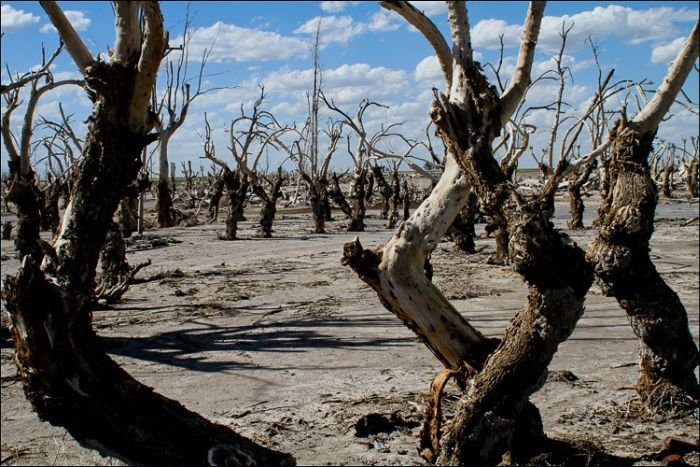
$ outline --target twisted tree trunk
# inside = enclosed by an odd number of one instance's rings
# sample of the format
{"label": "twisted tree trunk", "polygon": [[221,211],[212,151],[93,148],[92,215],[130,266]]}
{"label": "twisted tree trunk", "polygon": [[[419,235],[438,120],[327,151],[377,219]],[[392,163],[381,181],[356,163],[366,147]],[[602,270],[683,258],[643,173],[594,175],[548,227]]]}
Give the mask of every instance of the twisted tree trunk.
{"label": "twisted tree trunk", "polygon": [[[356,171],[353,179],[353,183],[351,189],[351,198],[353,199],[353,203],[351,215],[351,221],[348,230],[357,232],[364,231],[364,220],[366,212],[365,201],[366,203],[366,197],[365,186],[367,178],[367,170],[363,168],[359,173]],[[371,184],[369,189],[371,193]]]}
{"label": "twisted tree trunk", "polygon": [[332,182],[331,184],[331,188],[328,192],[329,196],[333,201],[349,219],[352,217],[352,210],[349,205],[343,193],[339,183],[338,177],[335,172],[331,178]]}
{"label": "twisted tree trunk", "polygon": [[400,192],[400,184],[398,176],[398,171],[394,171],[392,175],[391,195],[390,199],[389,208],[389,216],[387,226],[387,228],[391,229],[395,228],[399,218]]}
{"label": "twisted tree trunk", "polygon": [[237,240],[237,227],[238,221],[242,219],[243,215],[246,197],[248,189],[248,183],[246,177],[242,175],[237,171],[232,171],[226,168],[223,175],[223,181],[226,188],[226,192],[228,199],[228,206],[227,217],[225,222],[226,228],[224,234],[218,237],[223,240]]}
{"label": "twisted tree trunk", "polygon": [[570,229],[580,229],[584,228],[583,221],[583,213],[585,208],[581,193],[581,188],[588,180],[592,172],[595,168],[597,164],[597,159],[595,159],[587,164],[586,164],[582,172],[579,176],[573,175],[568,186],[568,191],[570,198],[570,213],[571,217],[567,224]]}
{"label": "twisted tree trunk", "polygon": [[641,370],[637,388],[643,400],[654,409],[668,409],[689,404],[687,397],[700,400],[700,391],[694,369],[700,362],[700,356],[689,330],[686,310],[677,295],[660,276],[651,260],[649,242],[654,229],[654,217],[658,194],[647,162],[655,132],[642,134],[620,120],[613,131],[613,147],[609,172],[611,188],[602,200],[598,221],[599,233],[588,249],[588,258],[595,266],[595,272],[604,294],[615,297],[626,312],[641,345]]}

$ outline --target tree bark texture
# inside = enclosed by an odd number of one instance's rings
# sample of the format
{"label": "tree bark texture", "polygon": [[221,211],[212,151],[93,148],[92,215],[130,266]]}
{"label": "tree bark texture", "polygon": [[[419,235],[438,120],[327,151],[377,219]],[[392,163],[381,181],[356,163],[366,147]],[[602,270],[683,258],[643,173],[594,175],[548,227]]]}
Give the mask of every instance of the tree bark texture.
{"label": "tree bark texture", "polygon": [[263,238],[272,238],[272,228],[276,211],[276,204],[278,200],[282,195],[281,186],[284,180],[280,169],[272,187],[269,196],[259,184],[253,184],[253,191],[260,197],[263,202],[260,214],[260,228],[258,232],[259,236]]}
{"label": "tree bark texture", "polygon": [[467,201],[465,206],[455,219],[450,230],[450,234],[458,249],[466,253],[475,253],[475,223],[478,212],[478,199],[471,189],[467,197]]}
{"label": "tree bark texture", "polygon": [[619,121],[611,134],[613,146],[609,172],[610,188],[602,199],[598,220],[598,235],[589,247],[588,258],[594,265],[596,275],[605,296],[614,296],[626,313],[641,344],[641,371],[637,386],[638,391],[645,402],[654,409],[669,409],[690,397],[696,401],[700,398],[700,391],[694,370],[700,362],[700,356],[689,330],[686,310],[675,292],[666,284],[651,261],[649,241],[654,229],[654,216],[658,197],[657,188],[651,176],[648,160],[654,133],[642,135],[632,126]]}
{"label": "tree bark texture", "polygon": [[372,169],[373,174],[373,178],[376,184],[382,199],[382,205],[380,213],[380,218],[388,220],[389,214],[389,209],[391,196],[392,192],[391,188],[384,177],[381,168],[378,166],[374,166]]}

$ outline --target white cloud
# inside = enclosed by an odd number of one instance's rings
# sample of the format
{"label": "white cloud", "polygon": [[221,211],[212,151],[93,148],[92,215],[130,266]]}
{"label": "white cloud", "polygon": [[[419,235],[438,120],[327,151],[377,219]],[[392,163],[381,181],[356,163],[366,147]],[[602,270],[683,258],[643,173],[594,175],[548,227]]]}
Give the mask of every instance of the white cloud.
{"label": "white cloud", "polygon": [[[345,45],[353,37],[367,31],[369,26],[365,23],[357,22],[350,16],[336,16],[326,16],[322,17],[321,21],[320,42],[322,46],[326,46],[332,43],[339,43]],[[301,26],[293,31],[298,34],[315,34],[318,22],[318,16],[309,20]]]}
{"label": "white cloud", "polygon": [[[76,31],[86,31],[89,27],[91,23],[91,19],[85,16],[85,14],[81,11],[70,10],[66,10],[64,13],[66,17]],[[40,32],[47,33],[52,31],[56,31],[56,29],[51,23],[47,23],[40,28]]]}
{"label": "white cloud", "polygon": [[499,36],[503,34],[504,47],[509,47],[518,46],[521,33],[521,25],[508,25],[505,21],[498,19],[486,19],[478,22],[471,30],[471,38],[473,46],[490,49],[496,49],[500,48]]}
{"label": "white cloud", "polygon": [[444,14],[447,12],[447,8],[445,2],[439,1],[409,1],[415,8],[421,11],[428,16],[432,16],[440,14]]}
{"label": "white cloud", "polygon": [[436,82],[443,79],[443,73],[438,60],[434,54],[425,58],[418,63],[415,69],[414,76],[417,81],[422,81],[424,80],[432,82]]}
{"label": "white cloud", "polygon": [[368,26],[369,30],[376,32],[383,31],[393,31],[399,28],[403,24],[396,15],[389,11],[382,10],[382,11],[377,12],[372,15],[372,22]]}
{"label": "white cloud", "polygon": [[[595,42],[614,36],[627,43],[638,44],[643,42],[664,40],[677,35],[678,29],[674,23],[693,21],[697,20],[697,12],[686,9],[676,9],[668,7],[661,7],[645,9],[635,9],[618,5],[611,5],[604,7],[598,6],[590,10],[571,15],[553,16],[545,16],[542,21],[541,30],[538,40],[538,46],[543,50],[549,52],[558,51],[561,43],[560,35],[562,22],[575,25],[567,37],[567,50],[579,50],[585,46],[585,39],[590,35]],[[474,46],[492,49],[500,48],[499,35],[504,34],[504,47],[518,47],[522,24],[510,24],[500,19],[486,19],[480,21],[472,28],[471,37]]]}
{"label": "white cloud", "polygon": [[[397,16],[387,11],[380,11],[373,14],[370,22],[362,22],[356,21],[350,16],[323,16],[321,20],[320,43],[323,48],[332,43],[337,43],[345,45],[355,36],[368,32],[394,31],[401,27],[402,22]],[[319,17],[317,16],[309,20],[295,30],[293,33],[315,35],[318,24]]]}
{"label": "white cloud", "polygon": [[[209,59],[216,62],[235,61],[239,62],[259,60],[263,61],[288,59],[299,56],[309,56],[309,43],[293,37],[286,37],[274,32],[265,31],[241,27],[232,24],[228,24],[218,21],[211,26],[193,29],[189,44],[189,59],[195,61],[200,60],[205,49],[213,47]],[[177,44],[182,43],[183,37],[179,36],[171,40],[171,44]]]}
{"label": "white cloud", "polygon": [[1,21],[0,21],[2,32],[15,32],[38,22],[40,18],[31,13],[27,13],[22,10],[17,10],[9,4],[3,4],[0,8]]}
{"label": "white cloud", "polygon": [[671,42],[660,45],[652,49],[651,62],[656,63],[667,64],[673,61],[687,39],[684,37],[680,37]]}
{"label": "white cloud", "polygon": [[339,13],[345,10],[349,6],[353,6],[361,2],[357,1],[321,1],[321,7],[322,11],[328,13]]}

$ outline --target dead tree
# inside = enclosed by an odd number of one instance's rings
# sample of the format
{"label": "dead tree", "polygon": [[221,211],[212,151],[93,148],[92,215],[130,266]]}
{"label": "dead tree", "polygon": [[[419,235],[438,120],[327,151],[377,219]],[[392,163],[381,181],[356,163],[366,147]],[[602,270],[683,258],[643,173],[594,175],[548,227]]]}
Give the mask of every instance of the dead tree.
{"label": "dead tree", "polygon": [[[26,396],[41,419],[65,428],[82,445],[131,464],[206,464],[211,458],[223,456],[222,464],[250,464],[251,459],[260,464],[288,464],[294,462],[289,456],[264,448],[224,427],[213,423],[136,381],[106,354],[91,324],[91,293],[98,260],[113,215],[128,184],[134,180],[140,168],[142,148],[157,138],[149,132],[154,126],[149,114],[150,93],[167,43],[158,2],[117,2],[114,7],[116,40],[108,61],[95,59],[55,2],[42,1],[41,5],[60,35],[74,61],[85,78],[85,86],[94,105],[70,200],[59,229],[41,264],[32,257],[32,249],[25,249],[19,272],[4,281],[3,299],[11,320],[10,330],[15,344],[15,358]],[[28,242],[38,243],[38,231],[33,227]],[[35,204],[19,202],[18,209]],[[33,197],[33,193],[25,191],[22,196]]]}
{"label": "dead tree", "polygon": [[700,174],[700,165],[698,161],[699,148],[698,139],[697,137],[691,137],[691,141],[692,153],[686,152],[685,147],[685,139],[684,142],[684,154],[682,160],[683,169],[687,192],[690,198],[695,198],[700,196],[700,192],[698,189],[698,178]]}
{"label": "dead tree", "polygon": [[201,58],[196,87],[193,93],[189,81],[188,71],[189,55],[189,41],[191,37],[191,28],[188,10],[184,26],[183,43],[179,48],[169,50],[175,50],[179,55],[176,61],[166,60],[164,67],[166,72],[165,88],[162,95],[158,97],[156,90],[152,91],[152,106],[157,117],[155,121],[155,128],[159,136],[159,176],[156,188],[156,200],[157,221],[160,228],[171,227],[176,224],[173,206],[172,194],[175,190],[175,176],[173,167],[171,167],[172,181],[168,184],[168,170],[171,165],[168,159],[169,142],[177,130],[181,127],[185,120],[191,103],[198,97],[214,89],[202,90],[203,73],[212,47],[206,48]]}
{"label": "dead tree", "polygon": [[[5,109],[2,115],[1,124],[2,138],[9,157],[10,183],[7,199],[17,206],[18,214],[15,243],[19,256],[31,255],[35,261],[40,262],[44,253],[44,246],[38,235],[42,225],[41,214],[45,206],[44,195],[40,190],[31,161],[32,154],[31,145],[34,128],[34,115],[40,98],[46,93],[64,85],[83,85],[83,80],[70,80],[54,81],[50,68],[63,49],[62,43],[48,59],[42,48],[42,66],[38,71],[26,73],[11,80],[9,84],[3,86],[3,97],[5,101]],[[18,139],[13,138],[11,127],[11,118],[14,111],[20,107],[20,94],[27,84],[29,93],[20,135]],[[44,226],[46,227],[46,216],[44,216]]]}
{"label": "dead tree", "polygon": [[627,119],[625,108],[609,135],[612,145],[610,168],[610,188],[602,199],[598,222],[598,235],[588,249],[588,258],[594,266],[597,278],[605,295],[615,297],[628,316],[641,345],[641,370],[637,388],[644,402],[653,409],[665,410],[697,404],[700,394],[697,378],[694,372],[700,361],[700,355],[689,330],[686,310],[677,295],[660,276],[651,260],[649,241],[654,229],[654,216],[658,197],[657,188],[651,176],[648,157],[660,122],[671,106],[699,55],[699,34],[700,22],[696,22],[692,33],[678,54],[653,98],[631,119]]}
{"label": "dead tree", "polygon": [[335,171],[331,177],[330,189],[328,191],[329,196],[333,201],[341,210],[348,218],[352,218],[352,209],[348,203],[346,198],[341,188],[339,178]]}
{"label": "dead tree", "polygon": [[282,167],[280,166],[277,171],[277,175],[274,180],[267,180],[270,187],[269,195],[258,180],[267,178],[263,176],[258,176],[254,179],[257,181],[252,184],[252,189],[255,194],[259,196],[262,201],[259,224],[260,226],[258,233],[261,238],[272,238],[272,228],[276,212],[276,203],[282,195],[281,186],[284,181],[282,173]]}
{"label": "dead tree", "polygon": [[387,228],[391,229],[395,228],[399,218],[399,206],[401,201],[400,184],[398,172],[400,161],[393,165],[391,177],[392,181],[390,188],[391,190],[391,196],[389,206],[389,213],[387,225]]}
{"label": "dead tree", "polygon": [[[430,20],[407,2],[382,2],[382,6],[397,12],[425,35],[435,50],[445,78],[447,95],[437,93],[431,109],[431,117],[448,148],[445,171],[432,193],[400,228],[383,248],[374,251],[363,250],[358,240],[346,245],[343,261],[351,266],[378,294],[382,303],[401,318],[451,371],[467,368],[472,375],[454,418],[439,441],[438,430],[433,430],[427,456],[441,465],[499,463],[506,452],[534,446],[533,440],[542,435],[536,409],[526,399],[544,384],[547,368],[559,344],[570,335],[583,311],[584,298],[592,282],[592,270],[585,260],[584,252],[553,226],[550,219],[555,188],[567,162],[562,160],[542,192],[532,200],[521,197],[493,157],[492,144],[520,102],[527,87],[544,6],[543,2],[532,2],[525,20],[518,60],[508,87],[499,97],[473,60],[466,9],[462,2],[448,2],[448,17],[452,35],[452,49]],[[478,196],[486,213],[507,227],[510,238],[508,253],[512,268],[523,276],[529,287],[528,303],[513,318],[500,343],[485,338],[464,319],[427,278],[423,270],[424,259],[428,256],[466,202],[467,180]]]}

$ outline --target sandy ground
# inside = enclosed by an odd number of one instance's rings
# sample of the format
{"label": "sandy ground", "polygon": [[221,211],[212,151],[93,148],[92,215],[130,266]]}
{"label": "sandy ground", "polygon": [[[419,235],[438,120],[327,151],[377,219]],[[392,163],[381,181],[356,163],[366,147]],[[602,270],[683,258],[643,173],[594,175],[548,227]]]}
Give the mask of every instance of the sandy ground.
{"label": "sandy ground", "polygon": [[[146,231],[143,238],[132,242],[127,256],[132,265],[150,259],[154,263],[136,276],[144,281],[132,286],[120,304],[94,313],[94,325],[104,339],[110,354],[137,379],[210,419],[274,448],[293,453],[301,465],[425,465],[417,452],[418,434],[429,384],[442,366],[393,315],[381,306],[375,294],[340,262],[343,244],[356,236],[343,231],[346,222],[339,212],[325,235],[312,234],[310,213],[279,210],[273,239],[254,239],[256,212],[250,209],[239,230],[240,241],[227,242],[216,239],[225,214],[220,214],[220,224]],[[697,437],[698,415],[680,419],[638,414],[634,408],[638,345],[622,309],[594,285],[588,296],[586,312],[571,338],[561,346],[550,368],[553,377],[531,398],[542,413],[546,433],[555,438],[592,442],[609,454],[638,458],[640,466],[657,463],[651,456],[661,450],[661,438],[670,435]],[[457,253],[451,243],[442,242],[433,254],[434,280],[465,317],[487,336],[500,336],[507,322],[523,304],[526,290],[522,280],[507,268],[486,263],[495,246],[492,239],[478,239],[476,255]],[[118,461],[82,448],[64,430],[39,421],[25,398],[12,361],[13,345],[6,338],[2,343],[2,465],[120,465]],[[651,250],[657,267],[688,309],[693,335],[698,340],[699,287],[698,228],[698,204],[677,200],[660,202]],[[372,211],[367,231],[358,235],[365,247],[385,242],[392,235]],[[389,433],[357,433],[357,423],[371,413],[394,419]],[[18,266],[12,242],[2,241],[2,274],[12,274]],[[585,249],[595,233],[590,228],[570,234]],[[557,203],[556,224],[564,229],[569,210],[563,200]],[[587,201],[586,225],[590,225],[595,209],[593,197]],[[572,382],[554,376],[570,370],[578,379]],[[167,278],[153,279],[157,274],[176,271]],[[696,453],[685,459],[697,465]]]}

